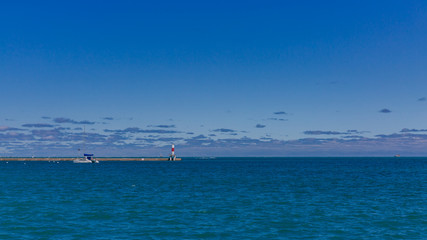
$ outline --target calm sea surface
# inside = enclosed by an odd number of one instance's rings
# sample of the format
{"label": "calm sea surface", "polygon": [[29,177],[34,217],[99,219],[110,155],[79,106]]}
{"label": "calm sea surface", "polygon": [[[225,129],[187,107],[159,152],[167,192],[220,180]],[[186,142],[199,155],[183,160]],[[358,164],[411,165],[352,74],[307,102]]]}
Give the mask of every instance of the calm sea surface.
{"label": "calm sea surface", "polygon": [[102,162],[98,164],[74,164],[70,162],[0,162],[0,239],[427,239],[427,158],[233,158],[199,159],[184,158],[182,162]]}

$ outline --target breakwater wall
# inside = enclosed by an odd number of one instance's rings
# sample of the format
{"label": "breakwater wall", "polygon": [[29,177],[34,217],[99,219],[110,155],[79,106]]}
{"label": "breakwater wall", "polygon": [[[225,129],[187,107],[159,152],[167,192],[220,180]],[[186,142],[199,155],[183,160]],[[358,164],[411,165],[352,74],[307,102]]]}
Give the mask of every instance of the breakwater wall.
{"label": "breakwater wall", "polygon": [[[0,161],[72,161],[77,158],[75,157],[25,157],[0,157]],[[139,157],[141,158],[133,157],[119,157],[115,158],[101,157],[97,157],[96,159],[101,162],[104,161],[169,161],[169,158],[145,158]],[[182,159],[180,158],[176,158],[175,161],[179,161]]]}

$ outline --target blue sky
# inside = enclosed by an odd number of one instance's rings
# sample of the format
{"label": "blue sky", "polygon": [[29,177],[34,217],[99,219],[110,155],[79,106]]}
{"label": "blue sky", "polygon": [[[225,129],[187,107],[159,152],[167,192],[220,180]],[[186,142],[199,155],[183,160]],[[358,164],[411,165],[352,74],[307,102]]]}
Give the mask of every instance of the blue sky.
{"label": "blue sky", "polygon": [[175,143],[177,153],[184,156],[388,156],[396,154],[422,156],[427,154],[427,5],[424,1],[192,1],[159,1],[155,3],[139,1],[75,1],[66,3],[55,1],[0,3],[0,96],[1,107],[0,126],[0,156],[72,156],[77,154],[83,139],[87,139],[86,150],[101,156],[150,156],[167,155],[170,143]]}

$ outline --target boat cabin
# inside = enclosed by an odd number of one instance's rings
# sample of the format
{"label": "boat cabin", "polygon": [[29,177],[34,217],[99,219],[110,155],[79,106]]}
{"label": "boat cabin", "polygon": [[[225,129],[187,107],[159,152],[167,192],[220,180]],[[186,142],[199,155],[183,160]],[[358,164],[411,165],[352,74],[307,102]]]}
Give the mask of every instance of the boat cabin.
{"label": "boat cabin", "polygon": [[95,154],[87,154],[85,153],[84,155],[85,159],[92,161],[94,159],[92,159],[94,155]]}

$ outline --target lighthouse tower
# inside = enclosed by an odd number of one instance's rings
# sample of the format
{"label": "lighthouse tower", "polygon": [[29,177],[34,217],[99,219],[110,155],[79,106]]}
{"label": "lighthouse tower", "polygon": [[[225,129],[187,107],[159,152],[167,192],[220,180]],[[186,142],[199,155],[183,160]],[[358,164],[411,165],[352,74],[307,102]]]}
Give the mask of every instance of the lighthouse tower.
{"label": "lighthouse tower", "polygon": [[169,161],[175,161],[176,160],[176,156],[174,150],[174,144],[172,144],[171,153],[170,158],[169,156]]}

